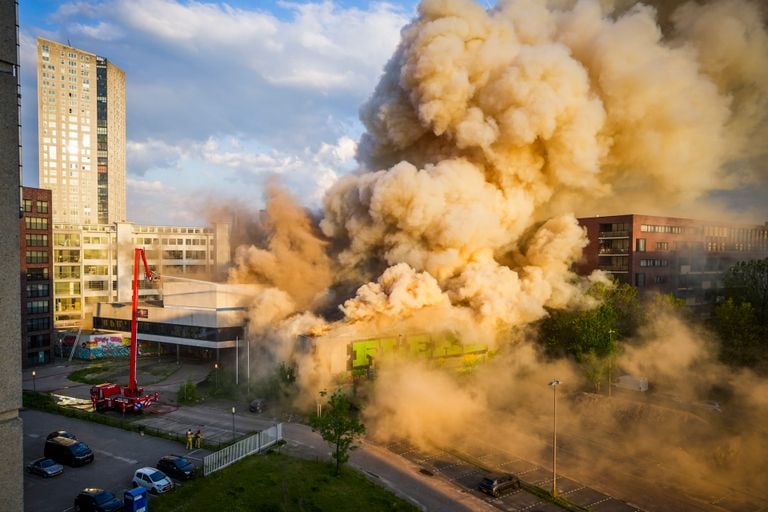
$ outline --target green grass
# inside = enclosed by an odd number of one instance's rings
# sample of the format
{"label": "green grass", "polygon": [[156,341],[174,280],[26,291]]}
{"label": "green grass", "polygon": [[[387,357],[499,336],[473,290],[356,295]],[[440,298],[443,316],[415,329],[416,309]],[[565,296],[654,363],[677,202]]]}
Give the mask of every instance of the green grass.
{"label": "green grass", "polygon": [[[92,363],[69,374],[68,379],[72,381],[93,385],[120,380],[127,380],[127,374],[129,367],[129,359],[119,359],[117,360],[102,360],[98,362]],[[143,384],[150,385],[163,381],[179,370],[180,366],[175,361],[167,359],[162,361],[149,358],[139,359],[139,370],[145,374]],[[150,375],[156,379],[147,379],[145,375]]]}
{"label": "green grass", "polygon": [[174,492],[152,500],[152,512],[207,511],[225,509],[229,512],[287,512],[294,511],[311,512],[320,511],[349,512],[363,510],[367,512],[390,511],[418,511],[416,507],[378,486],[352,469],[345,468],[339,477],[332,476],[332,466],[323,462],[303,460],[272,452],[265,455],[251,456],[208,477],[191,481]]}
{"label": "green grass", "polygon": [[96,385],[105,382],[105,378],[106,374],[113,371],[119,367],[124,365],[126,362],[118,362],[110,361],[108,362],[102,362],[88,365],[69,374],[67,378],[72,381],[79,382],[92,385]]}

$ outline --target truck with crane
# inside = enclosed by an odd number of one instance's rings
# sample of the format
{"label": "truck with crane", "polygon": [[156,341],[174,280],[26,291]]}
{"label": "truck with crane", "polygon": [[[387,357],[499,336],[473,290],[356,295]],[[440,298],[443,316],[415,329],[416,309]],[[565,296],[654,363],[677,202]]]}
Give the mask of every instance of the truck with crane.
{"label": "truck with crane", "polygon": [[129,412],[139,413],[159,400],[159,392],[144,394],[144,388],[138,386],[136,377],[138,346],[137,334],[138,318],[138,288],[140,259],[143,264],[145,278],[151,282],[159,281],[159,275],[150,270],[143,247],[134,249],[134,267],[132,287],[132,313],[129,364],[129,381],[127,387],[112,383],[103,383],[92,387],[90,391],[91,400],[95,410],[116,410],[122,413]]}

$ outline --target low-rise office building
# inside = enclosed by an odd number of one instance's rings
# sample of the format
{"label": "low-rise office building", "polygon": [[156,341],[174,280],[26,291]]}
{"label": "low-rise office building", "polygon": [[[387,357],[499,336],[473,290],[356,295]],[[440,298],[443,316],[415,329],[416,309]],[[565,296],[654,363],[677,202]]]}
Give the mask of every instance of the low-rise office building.
{"label": "low-rise office building", "polygon": [[605,271],[619,281],[633,285],[641,292],[671,293],[692,305],[703,303],[709,294],[721,287],[723,274],[737,262],[768,258],[768,223],[761,225],[738,224],[681,218],[627,214],[612,216],[580,218],[579,222],[586,230],[589,242],[581,262],[577,266],[577,273],[586,274],[598,269]]}
{"label": "low-rise office building", "polygon": [[[131,297],[135,248],[143,248],[151,268],[162,276],[180,275],[205,279],[225,273],[230,261],[229,224],[217,224],[212,227],[144,226],[128,223],[117,223],[110,225],[53,225],[53,244],[54,324],[57,329],[90,328],[90,319],[96,304],[129,301]],[[138,286],[141,299],[158,297],[156,289],[143,279]]]}

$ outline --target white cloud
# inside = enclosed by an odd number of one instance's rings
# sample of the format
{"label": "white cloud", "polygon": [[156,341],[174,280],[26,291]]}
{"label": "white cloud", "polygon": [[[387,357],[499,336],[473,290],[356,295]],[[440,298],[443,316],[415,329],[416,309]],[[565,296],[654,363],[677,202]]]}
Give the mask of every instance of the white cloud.
{"label": "white cloud", "polygon": [[127,186],[129,190],[134,190],[142,192],[149,191],[163,191],[165,188],[162,182],[158,180],[150,181],[132,178],[126,178]]}
{"label": "white cloud", "polygon": [[[130,197],[139,193],[147,183],[158,182],[182,195],[198,191],[245,194],[259,198],[266,175],[277,175],[305,204],[318,205],[323,192],[342,174],[354,167],[355,141],[363,129],[357,119],[358,107],[369,96],[397,42],[409,13],[393,4],[373,2],[362,8],[342,7],[330,2],[300,3],[278,2],[272,13],[260,7],[234,7],[222,2],[169,0],[94,0],[63,3],[49,20],[56,23],[54,31],[26,25],[22,27],[24,145],[35,149],[25,152],[26,184],[34,185],[37,178],[35,39],[40,34],[104,56],[126,72],[127,159],[129,177],[137,178],[129,188],[129,218],[135,218],[130,208],[144,208]],[[154,214],[178,217],[179,212],[159,209]]]}

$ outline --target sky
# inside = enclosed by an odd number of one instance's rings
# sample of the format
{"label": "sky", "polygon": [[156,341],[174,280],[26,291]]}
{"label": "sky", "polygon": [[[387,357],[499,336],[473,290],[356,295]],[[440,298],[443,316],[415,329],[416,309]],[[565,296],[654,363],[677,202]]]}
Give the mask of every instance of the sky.
{"label": "sky", "polygon": [[263,186],[273,175],[308,208],[319,208],[324,191],[342,175],[356,168],[355,154],[357,142],[363,130],[357,110],[370,95],[399,40],[400,29],[415,15],[416,1],[235,1],[133,0],[71,1],[38,0],[20,2],[24,186],[38,187],[36,40],[39,35],[107,58],[126,74],[128,221],[147,225],[205,225],[206,204],[236,199],[256,209],[264,205]]}

